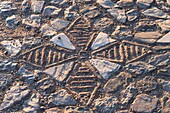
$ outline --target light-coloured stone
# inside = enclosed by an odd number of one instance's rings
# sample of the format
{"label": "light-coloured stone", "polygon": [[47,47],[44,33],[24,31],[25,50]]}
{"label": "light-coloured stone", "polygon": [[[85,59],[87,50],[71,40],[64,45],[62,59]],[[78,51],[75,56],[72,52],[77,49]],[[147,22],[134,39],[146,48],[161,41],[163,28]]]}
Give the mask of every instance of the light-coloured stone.
{"label": "light-coloured stone", "polygon": [[153,1],[154,0],[137,0],[136,5],[137,3],[138,7],[142,8],[146,8],[150,7],[150,6]]}
{"label": "light-coloured stone", "polygon": [[75,50],[75,46],[73,45],[69,39],[64,33],[61,33],[53,37],[50,41],[51,41],[55,44],[61,47],[73,50]]}
{"label": "light-coloured stone", "polygon": [[117,40],[111,39],[108,35],[108,34],[101,32],[100,32],[94,41],[91,47],[92,50],[94,50],[106,45]]}
{"label": "light-coloured stone", "polygon": [[51,21],[51,26],[54,30],[55,28],[55,31],[60,31],[67,27],[68,26],[70,22],[66,20],[58,19],[54,19],[56,20]]}
{"label": "light-coloured stone", "polygon": [[168,4],[169,6],[170,4],[170,0],[166,0]]}
{"label": "light-coloured stone", "polygon": [[56,10],[58,10],[58,14],[61,10],[61,9],[54,6],[46,6],[43,11],[42,15],[45,16],[51,16],[52,13]]}
{"label": "light-coloured stone", "polygon": [[134,9],[129,10],[127,13],[126,11],[127,18],[128,16],[128,21],[133,21],[138,18],[139,14],[138,10]]}
{"label": "light-coloured stone", "polygon": [[58,92],[54,93],[52,93],[49,97],[49,104],[52,104],[56,106],[59,106],[64,105],[62,106],[76,105],[77,102],[76,101],[71,95],[67,93],[67,91],[63,89],[59,90]]}
{"label": "light-coloured stone", "polygon": [[19,22],[20,22],[18,18],[14,15],[11,16],[6,18],[5,23],[6,21],[6,27],[11,28],[9,29],[16,28]]}
{"label": "light-coloured stone", "polygon": [[170,43],[170,32],[166,34],[156,42],[160,43]]}
{"label": "light-coloured stone", "polygon": [[41,25],[41,16],[36,14],[32,14],[31,16],[26,19],[23,19],[22,24],[26,26],[28,26],[34,28],[39,28]]}
{"label": "light-coloured stone", "polygon": [[52,76],[59,82],[63,82],[66,78],[71,70],[73,66],[73,63],[75,62],[69,62],[64,64],[63,64],[53,67],[46,69],[44,72]]}
{"label": "light-coloured stone", "polygon": [[94,65],[99,72],[101,76],[105,79],[111,78],[110,77],[111,75],[116,72],[120,69],[121,65],[107,61],[98,59],[91,59],[90,62],[93,66]]}
{"label": "light-coloured stone", "polygon": [[118,19],[116,20],[122,23],[125,23],[127,19],[126,15],[125,14],[125,10],[123,9],[114,8],[106,10],[116,19]]}
{"label": "light-coloured stone", "polygon": [[115,5],[114,4],[111,0],[97,0],[97,4],[98,2],[102,7],[107,8],[111,8]]}
{"label": "light-coloured stone", "polygon": [[32,2],[31,6],[31,10],[32,9],[34,13],[41,13],[42,10],[44,5],[45,1],[32,0],[31,4]]}
{"label": "light-coloured stone", "polygon": [[18,54],[16,53],[19,53],[21,49],[21,45],[22,46],[19,40],[13,40],[11,41],[2,41],[1,43],[4,47],[10,56],[14,56]]}
{"label": "light-coloured stone", "polygon": [[170,20],[159,20],[158,23],[159,27],[161,27],[162,31],[165,32],[169,32],[170,30]]}
{"label": "light-coloured stone", "polygon": [[134,5],[134,1],[132,0],[121,0],[117,2],[117,6],[118,5],[122,7],[129,7]]}
{"label": "light-coloured stone", "polygon": [[132,104],[131,109],[132,107],[132,111],[136,112],[145,113],[152,113],[154,109],[156,109],[158,102],[158,98],[149,96],[150,95],[144,94],[140,94],[142,95],[138,95]]}
{"label": "light-coloured stone", "polygon": [[155,7],[148,9],[142,12],[142,14],[144,14],[146,16],[155,17],[156,18],[169,19],[170,17],[168,14],[159,9]]}

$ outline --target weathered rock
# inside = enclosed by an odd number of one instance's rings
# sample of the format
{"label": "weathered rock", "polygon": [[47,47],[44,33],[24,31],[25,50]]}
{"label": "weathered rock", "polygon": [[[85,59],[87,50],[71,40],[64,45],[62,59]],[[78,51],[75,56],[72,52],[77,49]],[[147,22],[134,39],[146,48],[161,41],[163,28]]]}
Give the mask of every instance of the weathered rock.
{"label": "weathered rock", "polygon": [[45,2],[46,1],[42,1],[32,0],[31,5],[31,9],[32,9],[34,13],[41,13],[42,10]]}
{"label": "weathered rock", "polygon": [[100,15],[100,12],[99,12],[97,7],[95,6],[86,6],[85,8],[81,10],[81,13],[86,17],[90,18],[91,19],[96,17]]}
{"label": "weathered rock", "polygon": [[36,93],[32,94],[31,98],[25,101],[24,102],[23,108],[24,107],[23,111],[27,113],[31,113],[36,112],[39,110],[40,106],[39,102],[40,104],[40,98],[39,100],[40,94],[38,93],[34,94]]}
{"label": "weathered rock", "polygon": [[134,5],[134,1],[132,0],[121,0],[117,2],[118,5],[122,7],[129,7]]}
{"label": "weathered rock", "polygon": [[162,86],[163,90],[168,91],[166,92],[170,92],[170,81],[161,79],[159,79],[159,82]]}
{"label": "weathered rock", "polygon": [[156,67],[152,65],[148,64],[144,62],[136,61],[138,62],[131,63],[125,66],[125,68],[128,72],[133,73],[137,75],[144,74],[148,73],[156,69]]}
{"label": "weathered rock", "polygon": [[101,76],[105,79],[108,79],[112,74],[116,72],[120,69],[121,65],[111,62],[103,60],[95,59],[91,59],[90,62],[93,66],[94,65],[99,72]]}
{"label": "weathered rock", "polygon": [[13,62],[9,60],[3,61],[1,59],[0,64],[0,71],[3,72],[10,72],[16,70],[18,64],[17,63],[13,63]]}
{"label": "weathered rock", "polygon": [[117,111],[114,113],[128,113],[128,110],[119,110],[121,111]]}
{"label": "weathered rock", "polygon": [[126,89],[121,92],[122,96],[121,94],[121,101],[122,105],[127,106],[134,98],[137,94],[138,92],[137,88],[135,87],[135,83],[134,85],[133,83],[129,85]]}
{"label": "weathered rock", "polygon": [[50,38],[57,34],[57,33],[49,24],[45,24],[41,26],[41,29],[40,29],[43,34],[43,37],[49,37]]}
{"label": "weathered rock", "polygon": [[165,32],[169,32],[170,30],[170,20],[162,20],[158,22],[159,27],[161,27],[162,31]]}
{"label": "weathered rock", "polygon": [[10,41],[2,41],[1,43],[5,49],[7,51],[8,55],[13,56],[17,55],[17,53],[19,53],[21,49],[21,42],[20,44],[19,40],[14,40]]}
{"label": "weathered rock", "polygon": [[107,83],[105,84],[104,89],[106,92],[115,92],[122,88],[127,86],[131,80],[132,79],[132,75],[128,73],[122,72],[120,74],[112,79],[109,79]]}
{"label": "weathered rock", "polygon": [[43,42],[41,37],[25,37],[23,38],[22,47],[24,49],[28,49],[33,47],[34,46],[41,44]]}
{"label": "weathered rock", "polygon": [[19,20],[14,14],[13,16],[7,17],[5,23],[6,21],[6,27],[11,28],[9,29],[16,28],[20,21]]}
{"label": "weathered rock", "polygon": [[148,9],[142,12],[143,15],[151,17],[160,18],[165,19],[169,19],[170,17],[167,13],[165,13],[161,10],[155,7]]}
{"label": "weathered rock", "polygon": [[30,9],[31,5],[30,0],[23,0],[22,5],[22,11],[24,12],[28,12]]}
{"label": "weathered rock", "polygon": [[146,8],[150,7],[150,6],[153,1],[154,0],[137,0],[136,4],[137,4],[139,8]]}
{"label": "weathered rock", "polygon": [[142,94],[138,95],[132,104],[131,109],[133,110],[131,111],[145,113],[149,113],[153,112],[154,109],[156,109],[158,101],[158,98],[149,96],[150,95],[145,94]]}
{"label": "weathered rock", "polygon": [[114,4],[111,0],[97,0],[97,4],[98,2],[102,7],[107,8],[111,8],[115,5]]}
{"label": "weathered rock", "polygon": [[63,0],[51,0],[51,4],[56,4],[56,5],[61,3]]}
{"label": "weathered rock", "polygon": [[53,37],[50,41],[51,41],[55,44],[64,48],[71,49],[71,50],[75,50],[75,46],[73,45],[69,39],[64,33],[61,33]]}
{"label": "weathered rock", "polygon": [[170,100],[169,95],[166,95],[162,97],[161,100],[163,101],[162,104],[162,111],[161,109],[162,113],[169,113],[170,109]]}
{"label": "weathered rock", "polygon": [[95,107],[98,112],[105,113],[111,113],[115,112],[119,104],[119,103],[116,97],[111,96],[113,97],[111,97],[107,96],[109,97],[99,98],[95,100],[94,101]]}
{"label": "weathered rock", "polygon": [[54,6],[46,6],[43,11],[42,15],[46,17],[52,16],[52,12],[54,14],[53,12],[55,11],[55,14],[60,12],[61,10],[61,9]]}
{"label": "weathered rock", "polygon": [[160,43],[170,43],[170,32],[169,32],[166,34],[156,42]]}
{"label": "weathered rock", "polygon": [[67,106],[66,108],[65,106],[64,113],[83,113],[81,112],[88,113],[94,113],[91,109],[83,107],[69,106]]}
{"label": "weathered rock", "polygon": [[46,69],[44,72],[50,75],[55,78],[58,82],[62,82],[67,78],[69,73],[71,70],[73,66],[73,62],[70,62],[63,64],[53,67]]}
{"label": "weathered rock", "polygon": [[36,89],[37,89],[43,92],[50,93],[54,91],[55,89],[55,83],[53,79],[47,76],[48,77],[45,77],[43,78],[38,81],[37,81],[36,85]]}
{"label": "weathered rock", "polygon": [[67,27],[68,26],[70,22],[65,20],[60,19],[56,19],[52,21],[51,22],[51,26],[54,30],[55,28],[55,31],[60,31]]}
{"label": "weathered rock", "polygon": [[99,19],[95,21],[94,26],[97,30],[104,32],[107,32],[105,33],[110,32],[114,29],[113,23],[113,20],[109,18],[104,17],[104,18]]}
{"label": "weathered rock", "polygon": [[[50,109],[47,109],[46,108],[45,113],[63,113],[63,110],[58,108],[48,108]],[[66,111],[66,113],[67,113],[67,112]]]}
{"label": "weathered rock", "polygon": [[113,37],[119,39],[127,39],[132,38],[132,36],[131,34],[130,36],[131,32],[128,28],[129,27],[125,26],[121,25],[122,26],[117,26],[114,31],[111,35]]}
{"label": "weathered rock", "polygon": [[140,32],[136,33],[134,37],[135,37],[135,40],[139,40],[147,43],[154,43],[163,35],[157,31],[152,31],[150,32]]}
{"label": "weathered rock", "polygon": [[155,0],[156,3],[158,8],[168,13],[170,12],[170,4],[169,6],[168,2],[165,2],[168,0]]}
{"label": "weathered rock", "polygon": [[13,80],[13,75],[9,74],[1,74],[0,77],[0,91],[2,91],[2,89],[6,87],[10,82],[11,84],[12,78]]}
{"label": "weathered rock", "polygon": [[115,40],[110,38],[106,33],[100,32],[95,39],[91,46],[91,49],[94,50],[106,45],[112,42],[117,41]]}
{"label": "weathered rock", "polygon": [[76,10],[76,7],[78,6],[71,6],[67,8],[66,9],[64,12],[64,17],[67,19],[72,20],[80,15],[78,13]]}
{"label": "weathered rock", "polygon": [[76,105],[76,103],[77,103],[75,99],[74,100],[72,96],[71,98],[71,95],[67,93],[67,91],[63,89],[61,90],[57,91],[59,92],[53,93],[51,94],[49,98],[49,104],[52,104],[57,106],[61,106],[61,105],[65,106]]}
{"label": "weathered rock", "polygon": [[10,89],[10,90],[7,91],[4,97],[3,102],[1,105],[0,110],[3,110],[8,108],[14,106],[15,103],[22,101],[25,97],[29,95],[30,91],[31,90],[28,90],[26,86],[21,86],[17,84],[16,86],[12,86]]}
{"label": "weathered rock", "polygon": [[143,79],[136,82],[136,87],[142,92],[151,92],[157,89],[158,87],[157,82],[155,77],[149,76],[144,77]]}
{"label": "weathered rock", "polygon": [[132,22],[130,21],[133,21],[138,18],[139,14],[138,10],[134,9],[132,9],[127,12],[126,13],[128,20],[128,21]]}
{"label": "weathered rock", "polygon": [[126,15],[125,14],[125,10],[123,9],[114,8],[106,10],[116,19],[118,19],[116,20],[122,23],[125,23],[127,19]]}
{"label": "weathered rock", "polygon": [[145,19],[143,20],[142,20],[136,23],[135,31],[138,32],[158,32],[158,28],[156,22],[152,21],[149,20],[151,19]]}
{"label": "weathered rock", "polygon": [[17,11],[17,7],[16,9],[15,4],[10,1],[4,1],[0,3],[0,14],[2,18],[8,17],[15,14]]}
{"label": "weathered rock", "polygon": [[25,19],[23,19],[22,24],[29,27],[35,28],[39,28],[41,25],[41,16],[39,15],[32,14],[29,18]]}

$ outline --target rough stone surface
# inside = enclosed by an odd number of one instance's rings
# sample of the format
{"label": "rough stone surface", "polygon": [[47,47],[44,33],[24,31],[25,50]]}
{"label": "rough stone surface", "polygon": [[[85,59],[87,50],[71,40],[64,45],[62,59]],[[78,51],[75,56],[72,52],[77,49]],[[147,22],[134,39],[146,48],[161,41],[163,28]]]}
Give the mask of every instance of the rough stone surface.
{"label": "rough stone surface", "polygon": [[141,94],[137,96],[133,103],[131,107],[134,112],[137,112],[148,113],[151,112],[149,113],[153,112],[154,109],[156,109],[158,100],[158,98],[149,96],[150,95],[145,94]]}
{"label": "rough stone surface", "polygon": [[131,21],[129,22],[133,21],[139,17],[139,14],[138,10],[132,9],[127,12],[126,13],[128,21]]}
{"label": "rough stone surface", "polygon": [[51,15],[56,9],[58,12],[58,13],[62,10],[54,6],[46,6],[43,11],[42,15],[45,16],[51,16]]}
{"label": "rough stone surface", "polygon": [[51,27],[57,31],[61,31],[62,30],[68,26],[70,22],[65,20],[60,19],[56,19],[52,21],[51,22]]}
{"label": "rough stone surface", "polygon": [[4,61],[0,60],[0,71],[3,72],[10,72],[16,70],[18,64],[16,63],[11,62],[13,61],[8,60]]}
{"label": "rough stone surface", "polygon": [[74,99],[68,94],[66,90],[62,89],[62,90],[57,91],[59,92],[53,93],[51,94],[49,98],[49,102],[50,104],[54,104],[55,106],[59,106],[64,105],[65,106],[72,105],[76,105],[76,103],[77,103],[75,99]]}
{"label": "rough stone surface", "polygon": [[10,29],[14,28],[18,25],[19,21],[17,17],[14,15],[9,17],[6,19],[6,27],[10,28]]}
{"label": "rough stone surface", "polygon": [[156,67],[152,65],[150,65],[144,62],[134,62],[136,63],[131,63],[126,66],[125,65],[126,70],[127,70],[131,73],[133,73],[137,75],[141,74],[145,74],[150,72],[156,69]]}
{"label": "rough stone surface", "polygon": [[118,102],[116,97],[103,97],[105,98],[100,98],[95,100],[94,103],[97,110],[98,111],[104,113],[112,113],[116,110],[119,103],[120,102]]}
{"label": "rough stone surface", "polygon": [[111,75],[120,69],[121,65],[107,61],[103,60],[96,59],[92,59],[91,58],[90,63],[95,66],[98,70],[100,74],[104,79],[108,79]]}
{"label": "rough stone surface", "polygon": [[7,91],[4,97],[3,102],[1,105],[0,110],[3,110],[8,108],[14,106],[15,103],[21,101],[27,96],[29,95],[30,91],[26,86],[21,86],[18,85],[11,87],[10,90]]}
{"label": "rough stone surface", "polygon": [[146,8],[150,7],[150,6],[153,1],[154,0],[137,0],[136,5],[137,3],[138,7],[142,8]]}
{"label": "rough stone surface", "polygon": [[107,8],[111,8],[115,5],[114,4],[111,0],[97,0],[97,4],[98,2],[102,7]]}
{"label": "rough stone surface", "polygon": [[40,1],[34,0],[36,1],[32,0],[31,9],[32,9],[34,13],[41,13],[42,10],[44,5],[45,1]]}

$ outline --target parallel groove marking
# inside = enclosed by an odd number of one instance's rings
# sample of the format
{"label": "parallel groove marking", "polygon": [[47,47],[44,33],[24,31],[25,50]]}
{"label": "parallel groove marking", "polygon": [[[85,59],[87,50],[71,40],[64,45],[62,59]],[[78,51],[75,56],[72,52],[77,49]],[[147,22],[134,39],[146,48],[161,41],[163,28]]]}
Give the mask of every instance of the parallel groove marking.
{"label": "parallel groove marking", "polygon": [[70,86],[71,89],[85,89],[90,88],[94,88],[94,86]]}
{"label": "parallel groove marking", "polygon": [[39,61],[40,51],[39,49],[36,50],[35,59],[35,64],[38,64]]}
{"label": "parallel groove marking", "polygon": [[53,62],[56,62],[57,57],[57,53],[55,52],[54,51],[53,58]]}
{"label": "parallel groove marking", "polygon": [[41,65],[44,65],[45,63],[45,54],[46,48],[45,46],[42,50],[41,55],[42,53],[41,58]]}
{"label": "parallel groove marking", "polygon": [[52,59],[53,54],[51,49],[48,54],[48,64],[50,64]]}
{"label": "parallel groove marking", "polygon": [[120,44],[119,50],[120,56],[120,60],[124,60],[125,58],[124,51],[123,44]]}
{"label": "parallel groove marking", "polygon": [[70,82],[70,84],[83,83],[95,83],[95,81],[93,80],[84,80],[80,81],[74,81]]}
{"label": "parallel groove marking", "polygon": [[134,45],[130,45],[130,52],[132,56],[132,57],[136,57],[135,50],[135,46]]}
{"label": "parallel groove marking", "polygon": [[129,59],[129,55],[130,57],[128,50],[128,46],[126,46],[128,45],[124,46],[125,51],[125,55],[126,59]]}
{"label": "parallel groove marking", "polygon": [[31,62],[32,60],[33,52],[32,50],[28,56],[28,59],[27,60]]}

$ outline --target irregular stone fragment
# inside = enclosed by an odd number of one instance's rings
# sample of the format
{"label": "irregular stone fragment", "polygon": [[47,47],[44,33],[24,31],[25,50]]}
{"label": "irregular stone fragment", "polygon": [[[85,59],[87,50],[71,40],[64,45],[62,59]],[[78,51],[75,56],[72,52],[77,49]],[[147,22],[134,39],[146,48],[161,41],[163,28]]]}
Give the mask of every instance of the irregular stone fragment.
{"label": "irregular stone fragment", "polygon": [[[63,110],[58,108],[48,108],[50,109],[47,109],[46,108],[45,113],[63,113]],[[65,112],[64,111],[64,113],[65,113]]]}
{"label": "irregular stone fragment", "polygon": [[52,38],[51,41],[55,44],[64,48],[71,49],[71,50],[75,50],[75,46],[73,45],[69,39],[64,33],[61,33],[57,35]]}
{"label": "irregular stone fragment", "polygon": [[125,66],[125,69],[131,73],[133,73],[137,75],[144,74],[148,73],[156,69],[156,67],[152,65],[148,64],[144,62],[139,61],[137,62],[131,63]]}
{"label": "irregular stone fragment", "polygon": [[56,9],[58,12],[58,14],[61,10],[61,9],[54,6],[46,6],[43,11],[42,15],[45,16],[51,16],[51,15]]}
{"label": "irregular stone fragment", "polygon": [[170,17],[167,13],[165,13],[161,10],[155,7],[148,9],[142,12],[142,14],[144,14],[146,16],[155,17],[156,18],[169,19]]}
{"label": "irregular stone fragment", "polygon": [[127,12],[126,13],[128,20],[128,21],[132,22],[130,21],[133,21],[138,18],[139,14],[138,10],[134,9],[132,9]]}
{"label": "irregular stone fragment", "polygon": [[1,105],[0,110],[3,110],[8,108],[14,106],[15,103],[22,101],[25,97],[29,95],[30,91],[31,90],[28,90],[26,86],[14,85],[16,86],[13,86],[10,88],[11,89],[7,91],[4,97],[3,102]]}
{"label": "irregular stone fragment", "polygon": [[156,3],[158,8],[164,11],[165,12],[169,13],[170,11],[170,4],[169,6],[168,2],[165,2],[169,0],[155,0]]}
{"label": "irregular stone fragment", "polygon": [[41,29],[40,29],[43,34],[43,37],[52,37],[56,34],[58,33],[48,24],[45,24],[41,26]]}
{"label": "irregular stone fragment", "polygon": [[121,111],[117,111],[114,113],[128,113],[128,110],[119,110]]}
{"label": "irregular stone fragment", "polygon": [[99,98],[95,100],[94,101],[95,107],[98,112],[107,113],[111,113],[115,112],[119,104],[119,103],[116,97],[110,96],[108,96],[103,98]]}
{"label": "irregular stone fragment", "polygon": [[40,94],[38,93],[33,93],[30,99],[25,101],[24,102],[24,107],[23,111],[27,113],[36,112],[40,109],[40,101],[39,97],[40,99]]}
{"label": "irregular stone fragment", "polygon": [[114,28],[113,24],[113,20],[109,18],[104,17],[95,21],[94,26],[97,30],[104,32],[107,32],[105,33],[112,31]]}
{"label": "irregular stone fragment", "polygon": [[18,54],[16,53],[19,53],[21,49],[21,44],[19,40],[14,40],[10,41],[4,41],[0,42],[6,50],[10,56],[14,56]]}
{"label": "irregular stone fragment", "polygon": [[81,10],[81,13],[85,16],[91,19],[91,18],[95,18],[95,17],[99,16],[100,12],[99,12],[97,7],[95,6],[86,6],[85,8]]}
{"label": "irregular stone fragment", "polygon": [[142,8],[146,8],[150,7],[150,6],[153,1],[154,0],[137,0],[136,5],[137,3],[138,7]]}
{"label": "irregular stone fragment", "polygon": [[167,80],[160,79],[159,82],[162,86],[163,90],[168,91],[166,92],[170,92],[170,82]]}
{"label": "irregular stone fragment", "polygon": [[33,47],[34,46],[38,45],[42,43],[42,38],[40,37],[25,37],[23,38],[22,47],[24,49],[28,49]]}
{"label": "irregular stone fragment", "polygon": [[51,4],[56,4],[56,5],[61,3],[63,0],[51,0]]}
{"label": "irregular stone fragment", "polygon": [[129,7],[134,5],[134,1],[132,0],[121,0],[117,2],[118,5],[124,7]]}
{"label": "irregular stone fragment", "polygon": [[5,18],[15,14],[17,12],[17,8],[16,8],[15,4],[10,1],[4,1],[0,3],[0,16],[3,18]]}
{"label": "irregular stone fragment", "polygon": [[170,32],[169,32],[166,34],[156,42],[160,43],[170,43]]}
{"label": "irregular stone fragment", "polygon": [[26,26],[32,27],[33,28],[39,28],[41,25],[41,16],[36,14],[37,15],[33,14],[31,16],[26,19],[23,19],[22,24]]}
{"label": "irregular stone fragment", "polygon": [[2,91],[2,89],[8,85],[12,80],[13,79],[13,75],[9,74],[0,74],[0,91]]}
{"label": "irregular stone fragment", "polygon": [[72,68],[73,64],[73,62],[70,62],[63,64],[53,67],[46,69],[44,72],[52,76],[59,82],[63,82],[67,77]]}
{"label": "irregular stone fragment", "polygon": [[109,79],[106,84],[105,83],[104,90],[107,92],[116,92],[118,90],[122,89],[122,88],[127,86],[131,80],[132,79],[132,75],[128,73],[122,72],[117,76],[116,75],[113,79]]}
{"label": "irregular stone fragment", "polygon": [[76,105],[77,102],[76,101],[72,96],[71,98],[71,95],[67,93],[67,91],[63,89],[59,90],[58,92],[54,93],[52,93],[49,97],[49,104],[52,104],[56,106],[62,106],[60,105],[65,106]]}
{"label": "irregular stone fragment", "polygon": [[115,40],[110,38],[106,33],[100,32],[96,38],[95,39],[92,45],[91,44],[91,49],[94,50],[106,45],[112,42],[117,41]]}
{"label": "irregular stone fragment", "polygon": [[116,19],[118,19],[116,20],[122,23],[125,23],[127,19],[126,15],[125,14],[125,10],[123,9],[114,8],[106,10]]}
{"label": "irregular stone fragment", "polygon": [[136,33],[134,37],[135,37],[135,40],[138,40],[149,43],[154,43],[163,35],[157,31],[152,31],[150,32],[140,32]]}
{"label": "irregular stone fragment", "polygon": [[162,104],[162,111],[161,109],[162,113],[169,113],[170,109],[170,98],[168,97],[170,97],[168,93],[167,95],[166,95],[160,99],[164,102],[162,102],[163,106]]}
{"label": "irregular stone fragment", "polygon": [[169,32],[170,30],[170,20],[162,20],[158,22],[159,27],[161,27],[162,31],[165,32]]}
{"label": "irregular stone fragment", "polygon": [[125,39],[132,38],[132,36],[131,34],[130,36],[131,32],[127,26],[122,26],[124,25],[120,26],[117,26],[114,31],[111,35],[113,37],[119,39]]}
{"label": "irregular stone fragment", "polygon": [[93,66],[94,65],[99,72],[101,76],[105,79],[108,79],[112,74],[116,72],[120,69],[121,65],[107,61],[103,60],[95,59],[91,59],[90,62]]}
{"label": "irregular stone fragment", "polygon": [[98,2],[102,7],[107,8],[111,8],[115,5],[114,4],[111,0],[97,0],[97,4]]}
{"label": "irregular stone fragment", "polygon": [[16,70],[18,64],[17,63],[13,63],[13,62],[9,60],[5,60],[5,61],[0,60],[0,71],[2,72],[6,72],[6,71],[10,72]]}
{"label": "irregular stone fragment", "polygon": [[56,19],[52,21],[51,22],[51,27],[57,31],[61,31],[62,30],[68,26],[70,22],[65,20],[60,19]]}
{"label": "irregular stone fragment", "polygon": [[64,12],[64,17],[67,19],[72,20],[80,15],[78,13],[76,10],[77,6],[71,6],[67,8],[66,9]]}
{"label": "irregular stone fragment", "polygon": [[23,0],[22,5],[22,11],[25,12],[29,11],[29,10],[31,6],[30,0]]}
{"label": "irregular stone fragment", "polygon": [[121,94],[121,101],[122,105],[127,106],[134,98],[137,94],[138,92],[137,88],[135,87],[135,83],[134,85],[133,83],[129,85],[126,89],[121,92],[122,96]]}
{"label": "irregular stone fragment", "polygon": [[131,111],[145,113],[149,113],[153,112],[154,109],[156,109],[158,101],[158,98],[149,96],[150,95],[145,94],[142,94],[138,95],[132,104],[131,109],[133,110]]}
{"label": "irregular stone fragment", "polygon": [[6,21],[6,27],[11,28],[9,29],[15,28],[16,28],[16,27],[20,21],[19,20],[15,15],[11,16],[7,18],[6,19],[5,23]]}
{"label": "irregular stone fragment", "polygon": [[94,113],[91,109],[84,107],[68,106],[66,108],[65,106],[64,113],[83,113],[81,112],[88,113]]}
{"label": "irregular stone fragment", "polygon": [[41,13],[42,10],[45,2],[46,1],[42,1],[32,0],[31,9],[32,9],[34,13]]}

